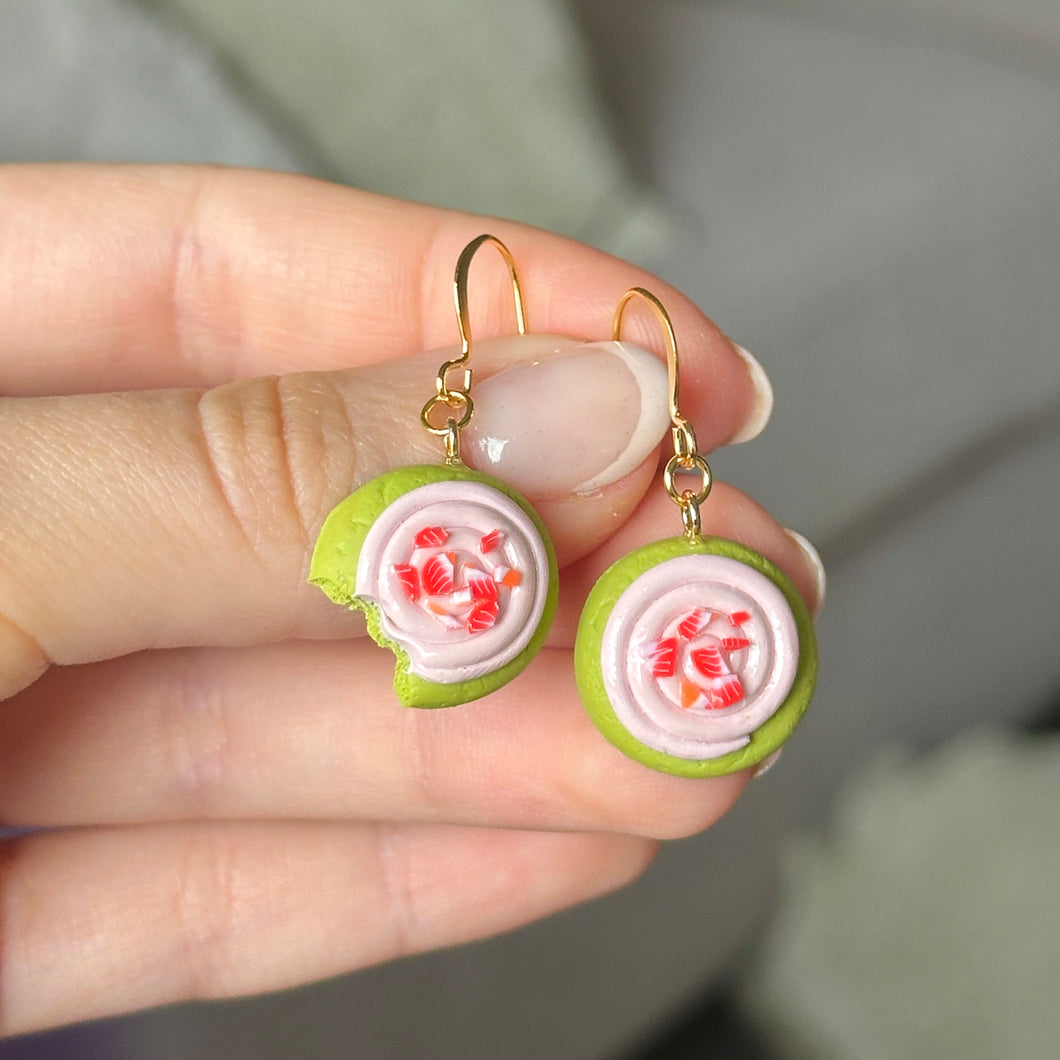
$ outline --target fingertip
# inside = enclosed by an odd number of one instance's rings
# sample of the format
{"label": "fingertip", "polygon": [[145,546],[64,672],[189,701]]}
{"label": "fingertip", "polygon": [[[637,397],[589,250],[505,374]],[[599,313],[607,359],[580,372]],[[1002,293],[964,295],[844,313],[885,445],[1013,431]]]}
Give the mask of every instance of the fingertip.
{"label": "fingertip", "polygon": [[816,548],[806,537],[790,528],[784,528],[785,532],[798,548],[806,570],[809,576],[808,580],[812,588],[806,598],[812,615],[816,619],[823,609],[827,593],[827,573],[819,553]]}
{"label": "fingertip", "polygon": [[773,769],[779,760],[783,752],[784,748],[780,747],[754,766],[750,772],[750,777],[752,780],[760,778]]}
{"label": "fingertip", "polygon": [[690,780],[685,778],[666,777],[655,796],[658,801],[653,813],[647,814],[642,811],[637,833],[657,841],[669,841],[689,838],[706,831],[712,827],[735,806],[750,779],[745,771],[724,776]]}
{"label": "fingertip", "polygon": [[759,361],[747,349],[733,342],[732,347],[744,363],[751,385],[753,396],[753,401],[742,425],[729,440],[729,444],[739,444],[752,440],[761,434],[770,420],[774,404],[774,392],[768,375]]}
{"label": "fingertip", "polygon": [[50,664],[48,657],[38,643],[28,634],[4,616],[0,614],[0,702],[27,688],[46,672]]}
{"label": "fingertip", "polygon": [[694,836],[710,828],[734,806],[750,779],[745,771],[717,777],[685,778],[659,772],[629,758],[609,743],[589,721],[584,712],[569,743],[577,755],[577,772],[567,767],[568,778],[556,774],[555,780],[561,804],[576,807],[579,819],[590,820],[614,833],[635,836],[654,844]]}
{"label": "fingertip", "polygon": [[649,837],[635,836],[620,836],[620,841],[615,847],[612,859],[612,870],[610,878],[600,893],[604,894],[613,892],[631,884],[641,877],[652,865],[662,846],[661,841]]}

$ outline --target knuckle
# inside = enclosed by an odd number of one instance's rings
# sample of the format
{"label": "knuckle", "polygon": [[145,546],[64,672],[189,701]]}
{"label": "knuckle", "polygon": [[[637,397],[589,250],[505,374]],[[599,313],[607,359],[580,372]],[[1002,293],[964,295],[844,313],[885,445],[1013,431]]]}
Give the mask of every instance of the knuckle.
{"label": "knuckle", "polygon": [[382,920],[389,928],[389,955],[394,957],[410,955],[420,949],[417,941],[420,924],[418,888],[406,844],[398,827],[380,822],[376,827],[376,854],[381,884],[383,913]]}
{"label": "knuckle", "polygon": [[435,719],[425,718],[420,711],[407,711],[405,719],[407,730],[403,757],[418,805],[434,819],[445,816],[448,801],[446,797],[447,779],[452,773],[452,756],[442,742],[437,739],[436,730],[429,722]]}
{"label": "knuckle", "polygon": [[195,826],[186,830],[175,876],[173,899],[174,922],[178,925],[179,950],[186,996],[201,999],[227,996],[237,989],[238,970],[233,951],[233,942],[237,929],[236,914],[239,904],[238,859],[231,830],[222,826]]}
{"label": "knuckle", "polygon": [[175,803],[179,812],[196,816],[218,816],[233,782],[235,770],[233,749],[236,743],[230,705],[219,683],[208,676],[209,669],[195,664],[195,652],[185,652],[182,666],[175,667],[175,689],[161,690],[158,698],[156,731],[160,733],[165,759],[165,773],[175,788]]}
{"label": "knuckle", "polygon": [[348,482],[356,470],[357,451],[346,402],[326,373],[304,373],[281,377],[266,377],[225,385],[204,392],[196,408],[208,466],[225,508],[243,538],[260,561],[270,565],[277,549],[307,548],[313,527],[329,496],[333,496],[332,483],[342,477]]}

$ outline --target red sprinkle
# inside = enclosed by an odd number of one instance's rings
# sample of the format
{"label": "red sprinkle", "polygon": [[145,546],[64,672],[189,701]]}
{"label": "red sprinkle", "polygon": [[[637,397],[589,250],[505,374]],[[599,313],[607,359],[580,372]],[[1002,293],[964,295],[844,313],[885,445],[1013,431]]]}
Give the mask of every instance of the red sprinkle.
{"label": "red sprinkle", "polygon": [[751,641],[745,637],[726,637],[721,640],[721,647],[727,652],[732,652],[744,649],[750,646]]}
{"label": "red sprinkle", "polygon": [[709,695],[708,705],[710,709],[722,709],[733,705],[744,697],[744,691],[740,679],[733,673],[716,682]]}
{"label": "red sprinkle", "polygon": [[430,595],[441,595],[451,593],[454,587],[454,565],[447,555],[437,555],[430,558],[423,567],[422,576],[423,589]]}
{"label": "red sprinkle", "polygon": [[449,532],[440,526],[430,526],[422,529],[414,536],[414,543],[417,548],[436,547],[445,544],[449,537]]}
{"label": "red sprinkle", "polygon": [[664,677],[672,677],[676,671],[677,647],[677,637],[671,637],[658,640],[649,646],[648,659],[652,669],[652,676],[657,678]]}
{"label": "red sprinkle", "polygon": [[696,608],[683,618],[677,630],[683,639],[690,640],[709,624],[711,614],[704,608]]}
{"label": "red sprinkle", "polygon": [[495,529],[482,537],[480,543],[480,550],[481,554],[487,554],[495,549],[500,545],[504,538],[504,533],[499,529]]}
{"label": "red sprinkle", "polygon": [[726,676],[731,672],[725,663],[717,646],[712,645],[691,652],[691,661],[698,672],[709,678],[716,678]]}
{"label": "red sprinkle", "polygon": [[473,608],[467,618],[466,626],[469,633],[473,634],[487,630],[495,624],[499,613],[499,602],[495,600],[489,600],[478,604]]}
{"label": "red sprinkle", "polygon": [[476,601],[497,600],[498,596],[497,584],[490,575],[483,571],[469,567],[466,571],[467,584],[471,594],[471,598]]}
{"label": "red sprinkle", "polygon": [[419,577],[415,568],[409,565],[397,564],[393,569],[404,592],[408,599],[414,602],[418,598],[420,590]]}

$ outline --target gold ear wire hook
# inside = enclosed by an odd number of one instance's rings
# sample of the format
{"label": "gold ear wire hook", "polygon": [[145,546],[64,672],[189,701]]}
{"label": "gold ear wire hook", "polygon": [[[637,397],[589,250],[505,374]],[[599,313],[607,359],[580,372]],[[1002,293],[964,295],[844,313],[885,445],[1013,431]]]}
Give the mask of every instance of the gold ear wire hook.
{"label": "gold ear wire hook", "polygon": [[[439,369],[436,380],[436,394],[429,399],[421,412],[421,421],[429,432],[446,437],[446,464],[460,464],[459,443],[459,431],[471,421],[474,407],[470,392],[473,371],[467,366],[470,360],[472,340],[471,335],[468,290],[468,281],[472,259],[481,246],[487,243],[494,245],[504,259],[512,286],[518,332],[521,336],[526,334],[525,314],[521,287],[513,257],[505,244],[492,234],[482,234],[466,245],[458,259],[454,276],[454,297],[458,328],[461,339],[461,352],[459,356],[443,363]],[[430,419],[432,412],[439,404],[443,404],[452,412],[462,409],[460,417],[449,416],[444,427],[435,426]],[[463,370],[462,386],[450,387],[448,380],[449,372],[459,368]]]}
{"label": "gold ear wire hook", "polygon": [[679,403],[679,357],[675,332],[669,314],[657,296],[642,287],[633,287],[625,292],[618,302],[613,318],[612,329],[612,339],[618,341],[620,334],[622,317],[628,303],[636,298],[645,299],[658,319],[666,336],[670,413],[673,429],[675,452],[682,456],[693,456],[697,450],[694,430],[680,412]]}
{"label": "gold ear wire hook", "polygon": [[[636,298],[644,298],[658,319],[666,336],[670,411],[674,454],[664,467],[664,484],[671,499],[680,506],[686,534],[693,541],[701,535],[699,507],[709,494],[713,479],[709,465],[699,452],[693,427],[681,414],[679,396],[679,357],[675,331],[667,310],[656,296],[642,287],[633,287],[623,294],[616,307],[612,324],[612,340],[619,340],[623,314],[629,302]],[[679,473],[698,473],[701,477],[699,490],[678,489],[676,479]]]}
{"label": "gold ear wire hook", "polygon": [[482,245],[489,243],[496,247],[506,263],[513,291],[518,333],[524,335],[526,331],[524,308],[521,286],[513,257],[505,244],[495,236],[483,234],[470,242],[461,253],[456,266],[454,280],[454,297],[462,348],[461,357],[448,363],[452,365],[465,364],[470,357],[471,337],[468,302],[468,280],[472,259]]}

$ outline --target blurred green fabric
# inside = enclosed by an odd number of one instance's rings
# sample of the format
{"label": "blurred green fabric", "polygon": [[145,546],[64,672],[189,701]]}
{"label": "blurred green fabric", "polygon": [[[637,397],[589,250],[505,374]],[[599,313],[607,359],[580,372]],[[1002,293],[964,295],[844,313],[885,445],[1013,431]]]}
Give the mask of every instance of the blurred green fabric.
{"label": "blurred green fabric", "polygon": [[806,834],[789,844],[781,902],[744,991],[745,1008],[756,1023],[773,1031],[777,1056],[794,1060],[896,1060],[1002,1058],[1053,1060],[1060,1044],[1060,1009],[1055,1002],[1060,975],[1060,920],[1056,909],[1060,874],[1060,738],[1019,736],[983,731],[964,734],[919,759],[894,750],[882,753],[861,776],[851,779],[834,802],[831,827],[825,837]]}
{"label": "blurred green fabric", "polygon": [[580,35],[563,0],[447,0],[393,0],[375,4],[327,0],[151,0],[149,5],[168,11],[219,51],[248,89],[274,111],[321,160],[327,177],[394,196],[490,215],[510,217],[564,233],[624,256],[649,262],[657,258],[673,231],[673,222],[658,201],[636,182],[612,140],[603,110],[596,99]]}

